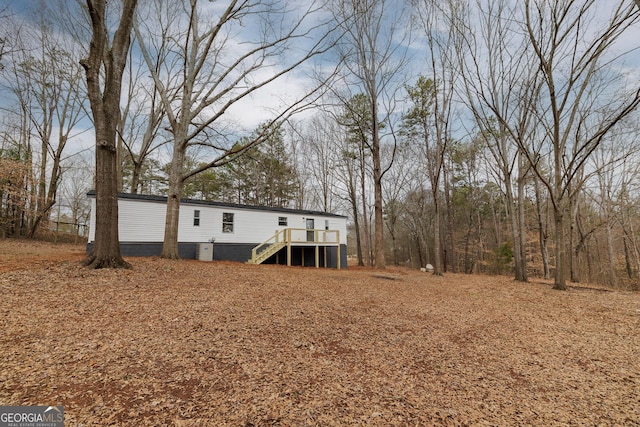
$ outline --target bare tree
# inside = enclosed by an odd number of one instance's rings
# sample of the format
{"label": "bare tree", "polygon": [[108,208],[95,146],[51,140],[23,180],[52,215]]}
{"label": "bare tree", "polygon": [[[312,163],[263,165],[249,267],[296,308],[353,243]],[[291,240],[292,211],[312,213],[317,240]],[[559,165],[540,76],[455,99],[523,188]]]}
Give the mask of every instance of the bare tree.
{"label": "bare tree", "polygon": [[353,116],[351,102],[342,106],[339,114],[332,114],[333,123],[336,128],[334,134],[335,151],[338,155],[336,165],[338,176],[339,185],[342,189],[341,198],[348,204],[353,220],[353,226],[356,244],[356,253],[358,265],[364,267],[366,258],[368,265],[370,258],[369,247],[367,241],[369,230],[362,223],[366,223],[366,217],[368,210],[365,203],[362,216],[359,208],[360,200],[366,200],[366,194],[362,195],[359,201],[358,186],[362,194],[365,184],[363,182],[366,178],[363,163],[363,157],[364,149],[361,143],[353,141],[354,135],[362,132],[362,123],[358,126],[354,116],[347,120],[347,116]]}
{"label": "bare tree", "polygon": [[410,33],[405,9],[396,2],[384,0],[333,0],[333,10],[337,20],[342,23],[345,35],[341,43],[342,55],[345,67],[345,82],[351,94],[341,98],[344,106],[352,94],[363,93],[370,104],[371,139],[367,145],[371,153],[371,163],[374,193],[375,252],[375,267],[385,268],[384,222],[383,215],[382,181],[394,158],[392,155],[389,165],[383,166],[381,162],[381,147],[382,141],[381,123],[388,127],[388,131],[393,130],[393,122],[389,119],[395,108],[396,95],[403,82],[401,72],[406,63],[407,46],[410,42]]}
{"label": "bare tree", "polygon": [[433,217],[434,245],[433,274],[441,276],[444,270],[443,265],[442,247],[443,235],[441,228],[442,210],[441,206],[442,194],[441,186],[444,160],[447,141],[438,134],[435,124],[438,120],[435,109],[438,88],[433,80],[420,76],[414,86],[407,87],[410,106],[403,119],[403,132],[409,140],[416,140],[420,157],[425,164],[424,169],[429,179],[434,210]]}
{"label": "bare tree", "polygon": [[353,180],[353,184],[359,191],[361,215],[356,203],[354,207],[354,215],[361,218],[356,223],[356,232],[358,236],[358,242],[362,243],[363,261],[370,267],[373,263],[373,258],[370,225],[370,190],[371,165],[369,163],[371,156],[371,144],[374,128],[372,124],[371,103],[365,94],[359,93],[347,100],[343,107],[343,112],[337,119],[338,124],[345,129],[342,151],[352,173],[348,175]]}
{"label": "bare tree", "polygon": [[117,159],[116,131],[120,114],[120,104],[122,79],[130,44],[130,37],[137,0],[123,0],[117,28],[111,40],[107,23],[106,0],[86,0],[92,28],[92,37],[87,58],[82,60],[81,64],[85,70],[88,94],[95,128],[96,140],[96,224],[94,246],[84,263],[92,268],[118,268],[131,266],[121,257],[118,230],[118,177],[119,173]]}
{"label": "bare tree", "polygon": [[613,132],[607,136],[594,152],[586,169],[594,170],[587,184],[593,199],[592,209],[597,211],[599,218],[597,228],[603,229],[604,235],[605,256],[596,257],[602,266],[596,269],[601,272],[602,278],[601,282],[611,286],[617,286],[620,281],[617,272],[619,253],[617,241],[621,238],[624,248],[623,253],[627,272],[630,278],[634,276],[631,255],[634,240],[628,232],[629,220],[623,212],[632,206],[627,206],[629,189],[633,188],[638,177],[637,134],[631,122],[620,132]]}
{"label": "bare tree", "polygon": [[24,212],[27,210],[29,201],[29,188],[32,184],[30,179],[31,175],[31,167],[30,163],[24,161],[19,150],[20,146],[7,148],[4,143],[0,147],[0,237],[13,236],[20,236],[23,229]]}
{"label": "bare tree", "polygon": [[[452,180],[451,190],[456,221],[452,229],[458,231],[457,236],[464,244],[464,249],[460,251],[463,255],[460,265],[465,273],[470,274],[478,270],[479,262],[484,261],[484,252],[486,248],[486,235],[490,231],[485,229],[485,222],[488,217],[488,211],[487,206],[490,201],[490,193],[486,190],[484,173],[486,166],[482,163],[486,158],[486,143],[478,134],[468,140],[454,141],[450,143],[447,158],[450,165]],[[460,233],[465,230],[464,234]]]}
{"label": "bare tree", "polygon": [[12,51],[11,44],[11,39],[15,39],[19,34],[13,31],[16,28],[11,25],[8,25],[11,14],[9,5],[0,6],[0,22],[2,30],[0,30],[0,70],[1,72],[4,66],[2,62],[4,56]]}
{"label": "bare tree", "polygon": [[617,281],[616,272],[616,260],[614,252],[613,234],[615,225],[614,221],[615,217],[613,203],[614,195],[615,167],[615,163],[610,163],[607,155],[611,155],[611,152],[606,153],[602,143],[598,150],[594,152],[594,160],[597,165],[597,176],[599,195],[600,214],[602,218],[605,234],[606,257],[607,261],[603,269],[606,283],[611,286],[615,286]]}
{"label": "bare tree", "polygon": [[[121,166],[121,170],[126,170],[128,174],[128,191],[133,194],[137,194],[142,184],[143,171],[148,164],[153,153],[169,141],[165,139],[161,140],[162,133],[161,126],[165,117],[164,105],[154,84],[147,79],[147,66],[143,63],[134,64],[134,60],[129,59],[127,68],[126,99],[118,126],[118,150],[119,158],[118,162]],[[154,59],[155,69],[159,68],[166,57],[156,57]],[[123,189],[124,172],[119,175],[119,192]]]}
{"label": "bare tree", "polygon": [[514,250],[516,280],[527,281],[524,218],[524,189],[526,173],[529,167],[523,157],[520,145],[528,145],[534,154],[541,144],[530,145],[534,139],[534,116],[530,112],[537,103],[540,85],[536,68],[531,69],[532,54],[518,24],[518,6],[508,1],[476,1],[474,19],[468,10],[457,22],[456,27],[465,41],[465,48],[457,51],[462,77],[464,98],[473,115],[480,130],[480,136],[484,138],[503,191]]}
{"label": "bare tree", "polygon": [[67,209],[72,223],[76,244],[79,239],[79,237],[85,235],[89,222],[91,205],[86,196],[88,190],[90,190],[90,184],[85,178],[92,175],[92,162],[82,156],[82,153],[76,153],[73,157],[68,159],[63,166],[65,170],[63,180],[60,187],[61,191],[61,201]]}
{"label": "bare tree", "polygon": [[[448,173],[445,162],[448,146],[452,140],[454,109],[453,101],[458,72],[455,62],[455,53],[460,50],[456,21],[459,5],[452,1],[439,3],[432,0],[415,1],[417,21],[424,36],[428,56],[426,77],[420,77],[414,87],[407,89],[412,102],[412,109],[407,117],[421,128],[420,137],[425,150],[425,159],[430,181],[435,212],[434,219],[434,274],[442,276],[447,260],[445,253],[449,256],[452,268],[456,268],[453,240],[453,213],[450,206]],[[441,227],[440,222],[444,212],[442,202],[446,202],[447,212],[447,227]],[[442,245],[446,239],[448,243],[448,252]]]}
{"label": "bare tree", "polygon": [[[186,0],[179,2],[157,0],[147,16],[140,15],[135,29],[138,42],[165,109],[173,142],[164,242],[162,256],[168,258],[179,258],[177,241],[179,209],[184,183],[187,179],[210,168],[221,166],[232,161],[252,147],[268,139],[280,123],[297,111],[304,109],[318,96],[321,85],[313,88],[296,100],[287,100],[286,106],[277,109],[263,129],[263,133],[241,145],[233,144],[225,135],[222,117],[234,105],[327,51],[332,45],[331,34],[333,30],[323,22],[312,22],[321,12],[322,4],[313,2],[303,11],[292,11],[289,4],[280,1],[252,2],[232,0],[223,8],[210,9],[208,14],[197,0]],[[204,147],[200,154],[210,157],[193,169],[185,171],[185,160],[189,147]],[[252,41],[240,39],[241,29],[249,23],[257,31]],[[164,62],[161,69],[156,68],[152,58],[162,56],[164,52],[170,52],[169,60]],[[292,49],[294,42],[309,43],[303,51]]]}
{"label": "bare tree", "polygon": [[[466,96],[482,129],[494,129],[491,133],[498,141],[504,137],[518,146],[508,157],[503,144],[492,144],[507,190],[511,185],[510,172],[517,164],[518,200],[522,199],[521,186],[529,167],[547,189],[554,213],[556,252],[555,289],[565,289],[565,270],[567,261],[565,235],[570,212],[576,213],[579,192],[585,179],[584,165],[603,138],[637,107],[640,100],[638,89],[622,85],[619,76],[612,76],[612,65],[624,55],[609,54],[619,36],[638,20],[639,11],[624,1],[618,3],[612,12],[603,12],[593,0],[571,1],[528,0],[521,4],[502,2],[478,2],[477,7],[485,22],[483,28],[491,28],[474,39],[472,27],[461,25],[467,41],[467,50],[461,54],[465,80]],[[520,240],[520,257],[524,260],[522,206],[520,202],[513,242]],[[526,273],[524,263],[520,273]]]}
{"label": "bare tree", "polygon": [[[552,169],[550,175],[543,176],[537,168],[536,172],[549,191],[554,213],[556,250],[555,255],[556,267],[554,289],[566,290],[565,268],[567,259],[565,238],[566,217],[569,199],[581,188],[579,177],[584,165],[604,138],[621,123],[622,119],[635,110],[640,103],[640,91],[638,87],[630,88],[619,85],[616,93],[611,92],[612,79],[606,77],[614,60],[607,56],[618,38],[633,25],[638,22],[640,11],[625,1],[620,1],[609,15],[601,22],[596,21],[598,4],[593,0],[571,1],[526,0],[524,4],[526,34],[537,59],[537,66],[541,74],[544,90],[541,100],[545,101],[538,110],[538,119],[545,130],[544,138],[551,146]],[[519,147],[525,152],[532,166],[536,166],[537,156],[530,151],[530,147],[523,144]]]}
{"label": "bare tree", "polygon": [[299,130],[300,157],[297,162],[301,165],[299,172],[303,174],[308,174],[306,201],[304,207],[329,212],[334,212],[341,206],[337,199],[339,180],[339,166],[341,153],[339,143],[341,136],[336,121],[327,114],[319,113],[301,125],[305,126]]}
{"label": "bare tree", "polygon": [[[35,211],[37,190],[34,175],[33,124],[31,117],[31,109],[33,92],[29,80],[20,78],[19,67],[22,50],[17,48],[11,51],[11,56],[14,60],[10,62],[8,67],[4,68],[7,78],[3,85],[7,88],[15,103],[14,108],[8,108],[3,122],[4,128],[2,139],[2,157],[11,162],[11,168],[5,164],[4,170],[10,172],[11,179],[3,178],[5,189],[3,193],[5,204],[4,220],[5,224],[3,235],[25,236],[33,221],[33,212]],[[16,30],[16,39],[13,46],[19,46],[21,41],[20,32]],[[18,179],[18,173],[22,173]]]}
{"label": "bare tree", "polygon": [[407,245],[399,237],[403,212],[403,201],[407,196],[412,187],[412,183],[416,181],[416,174],[420,169],[413,151],[406,146],[401,146],[394,152],[393,147],[387,146],[382,146],[382,159],[391,162],[390,157],[397,156],[387,174],[388,179],[384,180],[383,185],[385,223],[391,239],[391,258],[395,266],[400,265],[400,246]]}
{"label": "bare tree", "polygon": [[73,138],[76,125],[86,116],[84,86],[82,79],[82,68],[78,65],[79,47],[65,36],[57,21],[51,18],[49,4],[44,5],[27,15],[34,20],[34,25],[26,26],[19,22],[10,24],[15,35],[12,39],[12,49],[7,56],[10,60],[5,69],[6,77],[3,81],[16,105],[6,110],[22,120],[20,133],[25,144],[21,143],[29,154],[23,159],[31,164],[37,183],[31,188],[32,200],[25,200],[25,219],[22,224],[28,229],[25,234],[33,238],[37,231],[48,224],[51,209],[56,202],[58,190],[62,175],[61,163],[68,141]]}
{"label": "bare tree", "polygon": [[62,175],[61,163],[67,143],[74,136],[73,132],[77,125],[85,116],[85,96],[82,80],[82,69],[77,63],[79,55],[75,47],[54,31],[52,23],[47,22],[46,9],[40,9],[39,14],[39,28],[31,40],[37,40],[39,58],[32,55],[27,56],[20,65],[19,74],[29,82],[33,104],[30,110],[30,118],[41,144],[41,154],[37,193],[36,213],[29,235],[34,236],[41,222],[47,225],[51,208],[56,202],[56,198]]}
{"label": "bare tree", "polygon": [[[550,279],[551,277],[548,245],[549,237],[549,233],[550,213],[546,188],[542,188],[540,181],[537,177],[534,177],[533,181],[535,200],[537,226],[538,228],[538,242],[540,249],[540,254],[543,265],[542,274],[545,279]],[[538,161],[538,168],[542,167],[542,163]]]}
{"label": "bare tree", "polygon": [[403,231],[406,236],[407,249],[407,253],[411,266],[416,267],[423,267],[432,262],[432,252],[429,248],[430,236],[434,236],[433,227],[433,221],[429,220],[433,218],[433,212],[432,207],[429,203],[429,192],[423,184],[419,173],[418,178],[408,192],[403,202],[401,221]]}

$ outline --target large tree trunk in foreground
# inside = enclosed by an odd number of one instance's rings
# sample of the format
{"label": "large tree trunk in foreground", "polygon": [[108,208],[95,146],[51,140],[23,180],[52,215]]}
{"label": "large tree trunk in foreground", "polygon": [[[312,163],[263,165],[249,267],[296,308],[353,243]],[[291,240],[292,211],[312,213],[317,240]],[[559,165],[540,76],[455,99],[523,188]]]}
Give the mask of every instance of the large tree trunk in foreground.
{"label": "large tree trunk in foreground", "polygon": [[[130,43],[130,34],[137,0],[123,0],[122,13],[119,26],[115,33],[111,47],[109,45],[105,0],[87,0],[88,11],[90,15],[93,32],[87,59],[82,60],[81,64],[85,70],[89,98],[94,122],[96,138],[96,214],[94,247],[84,263],[91,268],[116,268],[131,267],[123,259],[120,252],[118,226],[118,202],[117,198],[119,169],[117,160],[116,129],[120,114],[120,100],[122,76]],[[101,70],[104,74],[101,83]]]}

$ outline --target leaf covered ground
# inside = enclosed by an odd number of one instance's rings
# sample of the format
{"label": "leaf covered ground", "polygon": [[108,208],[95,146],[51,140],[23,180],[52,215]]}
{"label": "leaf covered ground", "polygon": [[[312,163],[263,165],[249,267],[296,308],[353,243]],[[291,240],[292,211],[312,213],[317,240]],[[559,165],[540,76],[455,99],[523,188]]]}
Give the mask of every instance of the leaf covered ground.
{"label": "leaf covered ground", "polygon": [[354,268],[343,270],[248,265],[224,262],[172,261],[150,258],[129,258],[132,270],[89,270],[81,266],[83,247],[0,239],[0,405],[64,405],[66,426],[148,425],[203,426],[306,426],[359,425],[380,426],[479,425],[640,425],[640,293],[573,286],[566,292],[553,291],[547,282],[517,283],[509,278],[450,274],[440,277],[403,269],[374,270]]}

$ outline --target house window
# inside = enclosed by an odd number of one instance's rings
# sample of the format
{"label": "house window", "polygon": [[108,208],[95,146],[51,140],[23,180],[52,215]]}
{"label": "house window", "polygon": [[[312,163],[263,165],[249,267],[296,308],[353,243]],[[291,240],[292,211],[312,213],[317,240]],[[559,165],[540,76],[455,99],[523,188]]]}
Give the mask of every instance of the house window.
{"label": "house window", "polygon": [[200,210],[194,210],[193,225],[196,226],[200,226]]}
{"label": "house window", "polygon": [[288,224],[288,222],[287,217],[278,217],[278,225],[281,226],[287,226]]}
{"label": "house window", "polygon": [[223,213],[223,218],[222,229],[223,233],[233,233],[234,227],[234,213]]}

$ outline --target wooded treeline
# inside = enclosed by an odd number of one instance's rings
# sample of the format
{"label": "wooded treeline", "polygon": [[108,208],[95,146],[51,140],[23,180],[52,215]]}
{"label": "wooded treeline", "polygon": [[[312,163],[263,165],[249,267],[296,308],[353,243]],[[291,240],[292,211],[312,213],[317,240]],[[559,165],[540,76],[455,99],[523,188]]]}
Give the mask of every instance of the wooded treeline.
{"label": "wooded treeline", "polygon": [[[117,127],[118,190],[126,192],[169,195],[168,220],[163,256],[177,257],[177,208],[181,197],[260,205],[316,209],[346,214],[351,218],[350,251],[361,265],[405,264],[417,268],[432,263],[435,275],[450,272],[511,274],[522,282],[533,276],[555,278],[555,287],[563,289],[567,280],[637,287],[640,272],[638,114],[640,99],[640,62],[637,56],[640,10],[631,0],[602,4],[593,0],[459,1],[345,0],[210,4],[206,2],[157,0],[136,4]],[[83,195],[96,184],[74,142],[94,136],[85,75],[91,31],[88,10],[67,2],[47,2],[32,11],[1,10],[2,109],[0,127],[0,234],[7,236],[33,236],[46,227],[58,203],[75,223],[87,221]],[[284,78],[306,80],[306,85],[270,97],[281,96],[253,128],[227,118],[236,106],[251,107],[249,100],[275,86]],[[112,21],[123,11],[114,7]]]}

